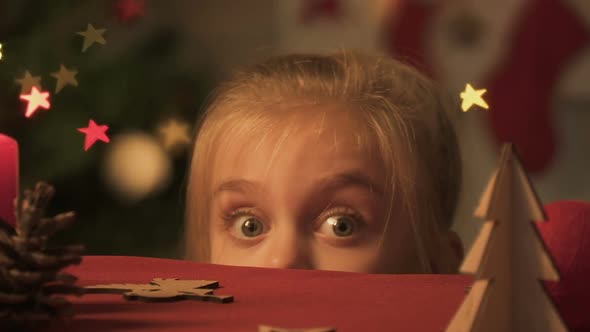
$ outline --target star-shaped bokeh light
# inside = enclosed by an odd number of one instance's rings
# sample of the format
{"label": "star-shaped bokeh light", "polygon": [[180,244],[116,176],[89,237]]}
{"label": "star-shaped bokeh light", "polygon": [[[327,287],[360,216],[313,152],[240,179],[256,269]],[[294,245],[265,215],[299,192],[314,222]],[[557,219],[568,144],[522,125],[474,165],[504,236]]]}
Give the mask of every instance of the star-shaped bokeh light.
{"label": "star-shaped bokeh light", "polygon": [[479,106],[487,110],[489,107],[485,100],[484,100],[482,96],[487,90],[485,89],[476,90],[468,83],[464,91],[460,95],[462,102],[461,107],[464,112],[466,112],[474,105]]}
{"label": "star-shaped bokeh light", "polygon": [[164,146],[169,151],[182,147],[190,143],[191,140],[190,135],[190,127],[188,123],[182,122],[172,119],[167,122],[166,124],[161,126],[158,130]]}
{"label": "star-shaped bokeh light", "polygon": [[15,80],[15,82],[21,86],[21,94],[28,93],[31,91],[32,87],[37,87],[40,91],[41,87],[41,77],[39,76],[33,76],[28,70],[24,72],[24,76]]}
{"label": "star-shaped bokeh light", "polygon": [[109,127],[106,125],[98,125],[91,119],[89,122],[88,127],[84,128],[78,128],[78,131],[86,134],[84,148],[86,152],[94,144],[98,140],[99,140],[109,144],[110,140],[106,133]]}
{"label": "star-shaped bokeh light", "polygon": [[103,35],[107,29],[95,29],[92,24],[88,24],[86,31],[79,32],[76,34],[83,36],[84,40],[82,50],[84,52],[91,46],[95,43],[98,43],[104,45],[106,44],[106,40],[104,39]]}
{"label": "star-shaped bokeh light", "polygon": [[42,108],[48,110],[50,107],[50,103],[48,99],[49,97],[49,92],[43,91],[39,91],[34,85],[31,90],[30,94],[21,94],[20,99],[28,102],[27,107],[25,114],[25,117],[29,118],[36,112],[38,108]]}
{"label": "star-shaped bokeh light", "polygon": [[75,70],[70,70],[66,68],[62,63],[61,65],[59,71],[51,74],[51,76],[57,79],[55,94],[59,93],[65,86],[70,85],[76,87],[78,86],[78,82],[75,76],[79,73]]}

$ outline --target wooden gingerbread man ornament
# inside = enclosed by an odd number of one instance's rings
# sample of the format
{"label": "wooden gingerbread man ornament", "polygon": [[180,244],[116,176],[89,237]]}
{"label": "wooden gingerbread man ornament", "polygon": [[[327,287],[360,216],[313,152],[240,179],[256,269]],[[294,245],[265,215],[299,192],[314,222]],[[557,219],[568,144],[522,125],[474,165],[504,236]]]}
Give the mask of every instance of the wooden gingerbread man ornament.
{"label": "wooden gingerbread man ornament", "polygon": [[101,294],[122,294],[127,300],[137,300],[151,302],[165,302],[183,300],[191,300],[208,301],[220,303],[228,303],[233,302],[233,296],[229,295],[214,295],[213,290],[219,287],[218,281],[200,280],[187,280],[155,278],[148,284],[110,284],[90,286],[85,287],[86,293]]}

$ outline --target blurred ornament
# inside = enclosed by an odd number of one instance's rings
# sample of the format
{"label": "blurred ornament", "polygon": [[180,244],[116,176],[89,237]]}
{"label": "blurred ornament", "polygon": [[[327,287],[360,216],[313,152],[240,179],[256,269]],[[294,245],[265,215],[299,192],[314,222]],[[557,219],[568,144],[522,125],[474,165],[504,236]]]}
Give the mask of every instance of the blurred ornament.
{"label": "blurred ornament", "polygon": [[25,71],[25,73],[23,77],[15,80],[15,82],[21,86],[21,94],[28,93],[30,92],[32,87],[36,87],[41,90],[41,77],[39,76],[32,76],[30,72],[29,71]]}
{"label": "blurred ornament", "polygon": [[107,29],[95,29],[92,24],[88,24],[86,31],[76,33],[84,37],[82,52],[84,52],[91,46],[95,43],[98,43],[104,45],[106,44],[106,40],[104,39],[103,35]]}
{"label": "blurred ornament", "polygon": [[2,43],[0,43],[0,60],[2,60],[3,56],[2,50],[3,52],[2,47]]}
{"label": "blurred ornament", "polygon": [[476,90],[468,83],[466,86],[465,91],[461,92],[460,96],[463,101],[461,105],[463,111],[466,112],[474,105],[479,106],[487,110],[489,107],[488,105],[482,97],[482,95],[488,90],[484,89]]}
{"label": "blurred ornament", "polygon": [[171,177],[172,167],[171,160],[158,142],[153,136],[142,133],[131,133],[117,136],[111,145],[106,157],[103,170],[106,181],[113,190],[118,194],[120,198],[126,201],[131,202],[139,201],[148,195],[164,188],[167,186]]}
{"label": "blurred ornament", "polygon": [[136,19],[144,15],[145,4],[145,0],[118,0],[115,5],[118,19],[124,22],[128,22],[132,20]]}
{"label": "blurred ornament", "polygon": [[51,74],[51,76],[57,79],[55,94],[59,93],[66,85],[71,85],[75,87],[78,87],[78,82],[75,77],[78,72],[75,70],[69,70],[61,63],[59,71]]}
{"label": "blurred ornament", "polygon": [[165,149],[171,152],[178,151],[187,146],[191,142],[190,133],[190,127],[188,123],[171,119],[164,125],[160,126],[158,131],[159,133]]}
{"label": "blurred ornament", "polygon": [[109,127],[106,125],[98,125],[91,119],[87,128],[78,128],[78,131],[86,134],[84,148],[86,152],[97,140],[99,140],[109,144],[110,140],[106,133]]}
{"label": "blurred ornament", "polygon": [[27,107],[25,114],[25,117],[30,118],[39,107],[48,110],[50,107],[50,103],[48,100],[49,96],[49,92],[42,91],[40,92],[34,85],[31,90],[30,94],[26,95],[27,94],[21,94],[20,97],[21,100],[25,100],[28,102]]}

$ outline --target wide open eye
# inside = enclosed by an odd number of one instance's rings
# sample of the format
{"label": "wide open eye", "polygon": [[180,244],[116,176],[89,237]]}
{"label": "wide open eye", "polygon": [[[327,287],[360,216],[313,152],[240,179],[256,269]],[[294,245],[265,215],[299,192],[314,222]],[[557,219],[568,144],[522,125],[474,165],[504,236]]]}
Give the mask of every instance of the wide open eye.
{"label": "wide open eye", "polygon": [[249,208],[247,209],[241,209],[234,211],[223,217],[230,233],[235,238],[243,240],[253,240],[267,232],[268,232],[269,228],[262,220],[262,219],[255,214],[254,209]]}
{"label": "wide open eye", "polygon": [[351,209],[343,207],[341,207],[330,210],[321,217],[322,222],[319,227],[318,231],[326,236],[338,238],[346,238],[356,236],[363,224],[363,219],[357,212]]}
{"label": "wide open eye", "polygon": [[245,216],[238,219],[237,225],[240,225],[241,232],[244,236],[250,238],[258,236],[262,234],[264,230],[264,224],[260,221],[254,217],[250,216]]}
{"label": "wide open eye", "polygon": [[344,237],[351,236],[355,231],[357,227],[356,222],[353,218],[349,216],[344,215],[342,216],[333,216],[328,218],[325,223],[327,225],[326,228],[330,228],[333,234],[339,237]]}

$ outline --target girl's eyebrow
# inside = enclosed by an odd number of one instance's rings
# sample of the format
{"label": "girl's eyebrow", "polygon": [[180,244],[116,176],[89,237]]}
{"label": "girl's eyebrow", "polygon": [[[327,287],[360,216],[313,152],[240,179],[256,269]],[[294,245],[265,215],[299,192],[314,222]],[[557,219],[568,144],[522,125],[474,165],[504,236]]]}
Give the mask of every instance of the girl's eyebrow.
{"label": "girl's eyebrow", "polygon": [[213,193],[213,198],[226,191],[242,193],[259,191],[263,189],[259,182],[243,179],[230,179],[225,181],[224,181],[217,187]]}
{"label": "girl's eyebrow", "polygon": [[[382,188],[377,184],[364,172],[360,170],[350,170],[325,177],[319,180],[313,185],[314,193],[321,194],[335,191],[345,187],[359,187],[381,196],[383,192]],[[259,182],[245,179],[230,179],[225,181],[224,181],[217,187],[213,193],[213,198],[226,191],[242,193],[261,191],[265,191]]]}
{"label": "girl's eyebrow", "polygon": [[383,192],[381,186],[374,182],[369,175],[362,171],[356,169],[354,170],[334,174],[320,180],[314,184],[315,192],[320,193],[325,193],[332,192],[345,187],[357,187],[368,190],[369,192],[377,194],[381,196]]}

